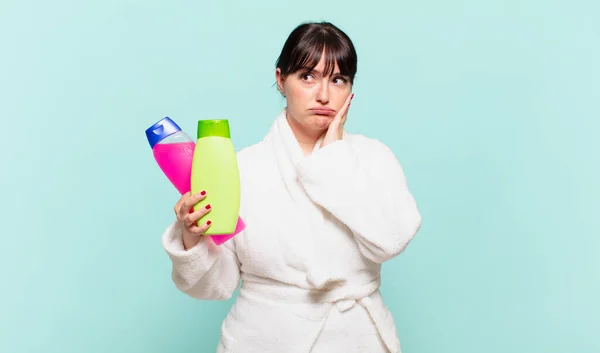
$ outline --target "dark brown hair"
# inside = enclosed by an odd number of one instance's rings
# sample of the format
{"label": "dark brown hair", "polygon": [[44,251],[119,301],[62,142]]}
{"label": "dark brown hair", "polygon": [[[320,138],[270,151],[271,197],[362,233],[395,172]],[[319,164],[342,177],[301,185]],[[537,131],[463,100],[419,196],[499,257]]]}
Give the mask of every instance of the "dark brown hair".
{"label": "dark brown hair", "polygon": [[295,28],[288,37],[277,60],[276,67],[280,69],[283,77],[301,70],[311,71],[319,63],[324,50],[325,52],[325,67],[323,75],[328,76],[333,74],[336,62],[342,75],[347,76],[353,84],[357,69],[357,55],[353,44],[350,38],[341,30],[329,22],[312,22],[302,24]]}

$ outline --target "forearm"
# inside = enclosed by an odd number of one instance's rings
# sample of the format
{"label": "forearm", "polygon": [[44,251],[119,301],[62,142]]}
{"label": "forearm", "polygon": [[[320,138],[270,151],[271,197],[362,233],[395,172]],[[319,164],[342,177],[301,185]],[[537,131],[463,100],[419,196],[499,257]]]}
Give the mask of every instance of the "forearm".
{"label": "forearm", "polygon": [[176,222],[167,228],[162,238],[162,243],[172,262],[172,279],[178,289],[190,296],[197,299],[214,300],[221,300],[228,299],[238,286],[240,277],[239,263],[231,244],[224,244],[218,247],[208,239],[203,237],[193,246],[186,249],[179,224]]}
{"label": "forearm", "polygon": [[192,248],[198,244],[202,238],[199,236],[194,235],[183,232],[182,238],[183,242],[184,248],[186,251]]}
{"label": "forearm", "polygon": [[375,262],[381,263],[401,253],[417,232],[421,224],[421,217],[415,201],[408,188],[402,168],[391,151],[382,146],[375,150],[373,157],[368,163],[360,163],[356,155],[346,141],[338,141],[305,160],[299,167],[301,181],[310,198],[325,209],[351,229],[361,252],[364,256]]}

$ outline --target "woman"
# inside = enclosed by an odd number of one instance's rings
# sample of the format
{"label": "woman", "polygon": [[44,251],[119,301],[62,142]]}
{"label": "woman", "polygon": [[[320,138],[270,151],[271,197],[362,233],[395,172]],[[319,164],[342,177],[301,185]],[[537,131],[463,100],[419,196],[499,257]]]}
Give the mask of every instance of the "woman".
{"label": "woman", "polygon": [[277,86],[288,102],[263,140],[238,152],[242,195],[240,213],[247,226],[243,232],[219,247],[202,235],[210,226],[210,205],[190,214],[192,206],[210,196],[210,189],[194,195],[186,194],[174,205],[177,219],[163,234],[163,244],[173,263],[173,281],[180,290],[196,299],[221,300],[230,298],[242,280],[238,298],[221,326],[221,339],[217,352],[269,353],[294,352],[400,352],[400,347],[393,319],[379,292],[381,264],[399,254],[420,228],[421,217],[407,184],[403,170],[392,151],[379,141],[347,132],[343,129],[353,95],[352,91],[357,65],[356,51],[348,36],[330,23],[309,23],[298,26],[286,41],[276,66]]}

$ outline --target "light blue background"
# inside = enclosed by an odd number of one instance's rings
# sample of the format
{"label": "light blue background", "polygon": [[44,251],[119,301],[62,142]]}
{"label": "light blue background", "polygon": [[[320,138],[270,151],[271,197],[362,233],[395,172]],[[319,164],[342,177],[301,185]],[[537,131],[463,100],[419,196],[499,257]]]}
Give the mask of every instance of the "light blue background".
{"label": "light blue background", "polygon": [[422,230],[404,254],[385,265],[383,293],[394,315],[405,353],[600,352],[600,262],[598,122],[600,115],[600,4],[596,1],[448,1],[390,2],[317,1],[295,2],[271,1],[120,1],[88,2],[72,1],[3,1],[0,6],[0,115],[2,120],[0,194],[1,235],[0,352],[76,352],[215,352],[220,324],[232,302],[200,302],[180,294],[170,282],[170,263],[159,242],[162,231],[173,219],[172,208],[179,196],[155,165],[143,129],[166,115],[173,117],[193,136],[196,119],[230,118],[237,150],[261,139],[284,103],[274,86],[274,62],[288,33],[302,21],[327,19],[350,34],[359,52],[359,71],[347,129],[381,139],[392,147],[403,164],[424,218]]}

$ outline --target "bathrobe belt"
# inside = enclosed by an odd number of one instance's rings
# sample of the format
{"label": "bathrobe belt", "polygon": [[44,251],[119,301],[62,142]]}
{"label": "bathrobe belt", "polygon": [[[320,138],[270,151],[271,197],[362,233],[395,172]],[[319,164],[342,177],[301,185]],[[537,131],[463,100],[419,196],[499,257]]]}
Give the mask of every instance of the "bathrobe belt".
{"label": "bathrobe belt", "polygon": [[[244,292],[259,295],[263,298],[282,302],[299,303],[308,303],[331,304],[327,309],[318,311],[311,319],[317,322],[321,322],[317,336],[321,332],[325,320],[330,310],[334,307],[341,312],[347,311],[358,304],[365,308],[368,313],[387,348],[393,353],[399,353],[400,349],[399,342],[397,338],[394,325],[388,321],[388,313],[383,304],[379,291],[379,279],[360,287],[347,290],[343,287],[330,291],[322,291],[300,288],[292,285],[274,284],[269,284],[254,282],[243,281],[240,293]],[[381,305],[375,305],[376,300]]]}

